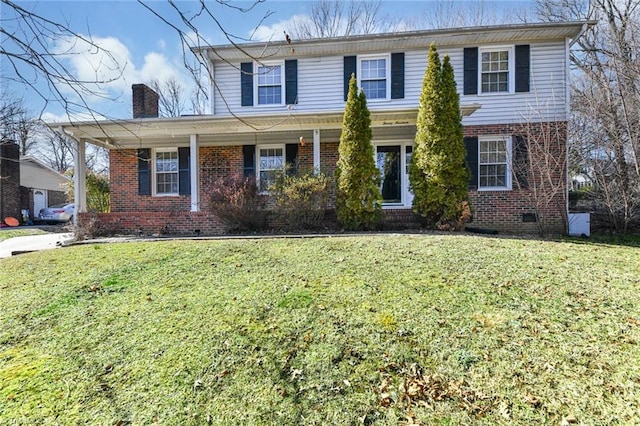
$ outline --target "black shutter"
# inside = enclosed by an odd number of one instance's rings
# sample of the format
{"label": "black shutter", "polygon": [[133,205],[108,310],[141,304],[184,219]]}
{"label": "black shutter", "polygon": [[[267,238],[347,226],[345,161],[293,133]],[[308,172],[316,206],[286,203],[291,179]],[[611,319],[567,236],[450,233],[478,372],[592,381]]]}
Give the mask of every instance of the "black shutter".
{"label": "black shutter", "polygon": [[514,175],[517,187],[524,188],[528,188],[529,162],[527,140],[521,135],[514,135],[512,139],[513,143],[514,160],[513,161]]}
{"label": "black shutter", "polygon": [[147,148],[147,149],[137,149],[138,167],[138,195],[151,195],[151,165],[150,161],[151,155],[151,150]]}
{"label": "black shutter", "polygon": [[530,45],[515,45],[515,92],[530,92]]}
{"label": "black shutter", "polygon": [[190,195],[191,191],[190,183],[190,147],[182,147],[178,149],[178,170],[179,174],[178,178],[179,184],[179,195]]}
{"label": "black shutter", "polygon": [[253,106],[253,63],[249,62],[244,62],[246,63],[241,63],[241,106]]}
{"label": "black shutter", "polygon": [[255,177],[255,155],[256,147],[253,145],[243,145],[243,173],[245,178],[250,177]]}
{"label": "black shutter", "polygon": [[285,149],[285,159],[287,167],[287,173],[290,175],[295,175],[297,171],[298,144],[286,144]]}
{"label": "black shutter", "polygon": [[357,56],[344,56],[344,66],[343,70],[344,74],[344,101],[346,101],[348,97],[350,79],[352,74],[356,75],[357,60]]}
{"label": "black shutter", "polygon": [[478,94],[478,50],[477,46],[472,48],[464,48],[464,92],[463,90],[464,95],[471,95]]}
{"label": "black shutter", "polygon": [[404,99],[404,53],[391,53],[391,99]]}
{"label": "black shutter", "polygon": [[478,189],[478,137],[465,137],[464,141],[466,149],[466,162],[470,172],[470,177],[468,185],[469,189]]}
{"label": "black shutter", "polygon": [[285,60],[285,97],[287,105],[298,104],[298,85],[297,60]]}

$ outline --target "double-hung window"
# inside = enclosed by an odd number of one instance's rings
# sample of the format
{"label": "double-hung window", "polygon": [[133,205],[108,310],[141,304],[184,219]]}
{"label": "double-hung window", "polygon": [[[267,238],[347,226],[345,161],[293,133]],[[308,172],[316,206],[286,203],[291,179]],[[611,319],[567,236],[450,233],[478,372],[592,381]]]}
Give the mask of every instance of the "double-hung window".
{"label": "double-hung window", "polygon": [[357,73],[359,81],[359,85],[365,93],[367,100],[384,100],[389,99],[390,87],[390,59],[389,55],[384,55],[380,56],[365,56],[359,57],[358,66],[359,64],[359,72]]}
{"label": "double-hung window", "polygon": [[278,174],[283,172],[285,168],[285,146],[277,145],[272,146],[264,146],[258,147],[258,168],[259,186],[261,191],[267,191],[269,187],[275,180]]}
{"label": "double-hung window", "polygon": [[283,63],[274,63],[272,64],[258,64],[256,72],[256,93],[258,102],[258,105],[281,105],[283,102]]}
{"label": "double-hung window", "polygon": [[495,136],[491,137],[481,137],[479,140],[479,189],[511,189],[511,137]]}
{"label": "double-hung window", "polygon": [[154,156],[155,186],[155,195],[177,195],[179,192],[179,174],[178,153],[178,149],[156,149]]}
{"label": "double-hung window", "polygon": [[497,48],[493,49],[480,49],[481,93],[508,93],[513,92],[513,88],[514,84],[513,80],[514,74],[513,70],[514,66],[513,53],[513,48]]}

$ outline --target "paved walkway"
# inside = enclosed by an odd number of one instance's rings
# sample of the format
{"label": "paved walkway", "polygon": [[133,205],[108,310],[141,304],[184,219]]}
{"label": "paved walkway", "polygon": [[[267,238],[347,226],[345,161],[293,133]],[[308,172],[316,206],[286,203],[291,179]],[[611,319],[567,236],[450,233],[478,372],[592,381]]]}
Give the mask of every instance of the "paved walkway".
{"label": "paved walkway", "polygon": [[36,251],[56,248],[61,246],[65,242],[72,240],[75,236],[71,233],[54,233],[52,234],[27,236],[11,238],[4,241],[0,242],[0,258],[4,258],[12,256],[12,253]]}

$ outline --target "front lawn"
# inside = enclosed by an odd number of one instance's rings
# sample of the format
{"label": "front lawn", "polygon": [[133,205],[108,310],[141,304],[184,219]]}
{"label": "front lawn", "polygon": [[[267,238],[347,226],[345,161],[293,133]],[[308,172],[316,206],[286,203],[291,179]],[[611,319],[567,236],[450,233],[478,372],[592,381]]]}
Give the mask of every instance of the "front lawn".
{"label": "front lawn", "polygon": [[573,241],[562,242],[436,234],[257,240],[153,242],[81,246],[22,255],[0,261],[0,424],[218,424],[338,424],[572,424],[634,424],[640,412],[640,251],[637,246]]}
{"label": "front lawn", "polygon": [[37,228],[4,228],[0,230],[0,242],[12,238],[26,236],[40,235],[47,234],[47,232]]}

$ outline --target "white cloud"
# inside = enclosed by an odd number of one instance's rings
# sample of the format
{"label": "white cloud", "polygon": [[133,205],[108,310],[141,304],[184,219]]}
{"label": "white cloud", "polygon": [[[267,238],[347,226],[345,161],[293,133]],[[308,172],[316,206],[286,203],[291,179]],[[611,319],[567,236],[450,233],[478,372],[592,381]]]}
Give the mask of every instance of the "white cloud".
{"label": "white cloud", "polygon": [[275,41],[284,40],[284,34],[285,30],[289,34],[293,34],[296,27],[299,23],[310,23],[311,21],[308,15],[300,14],[292,16],[288,19],[275,23],[272,25],[260,25],[254,32],[252,31],[249,35],[254,39],[262,41],[268,41],[272,40]]}
{"label": "white cloud", "polygon": [[[150,82],[153,78],[162,81],[172,75],[184,85],[188,85],[185,78],[182,64],[174,64],[164,53],[152,52],[145,54],[142,64],[136,64],[128,47],[115,37],[93,37],[91,43],[81,39],[67,38],[56,40],[54,51],[59,57],[68,62],[74,78],[85,83],[82,85],[93,93],[81,90],[83,100],[92,104],[105,100],[112,100],[124,97],[128,99],[131,95],[131,84]],[[77,91],[69,85],[59,87],[66,93],[73,96]]]}
{"label": "white cloud", "polygon": [[162,50],[166,50],[166,41],[164,39],[160,39],[159,41],[158,39],[157,45],[158,49]]}

